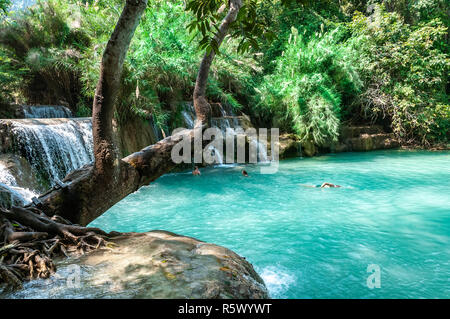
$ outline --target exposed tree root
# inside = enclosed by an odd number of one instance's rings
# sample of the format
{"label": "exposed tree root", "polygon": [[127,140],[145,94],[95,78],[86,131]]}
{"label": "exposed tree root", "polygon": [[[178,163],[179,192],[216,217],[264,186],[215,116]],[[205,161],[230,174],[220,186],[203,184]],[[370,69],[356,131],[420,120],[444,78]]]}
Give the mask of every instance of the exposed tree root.
{"label": "exposed tree root", "polygon": [[23,281],[39,278],[49,278],[56,270],[53,258],[59,256],[79,255],[106,246],[108,238],[120,234],[116,232],[107,233],[97,228],[89,228],[71,224],[70,222],[56,215],[50,218],[41,211],[35,208],[27,209],[13,206],[10,210],[0,208],[0,285],[5,284],[10,289],[21,289]]}

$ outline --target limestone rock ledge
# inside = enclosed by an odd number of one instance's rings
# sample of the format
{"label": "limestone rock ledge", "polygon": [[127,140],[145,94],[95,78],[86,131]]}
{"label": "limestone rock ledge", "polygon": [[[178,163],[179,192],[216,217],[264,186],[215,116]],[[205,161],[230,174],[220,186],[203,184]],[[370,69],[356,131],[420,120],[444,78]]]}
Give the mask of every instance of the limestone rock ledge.
{"label": "limestone rock ledge", "polygon": [[0,297],[7,298],[187,298],[191,299],[212,298],[244,298],[249,299],[268,298],[267,290],[262,279],[255,271],[250,263],[229,249],[165,231],[153,231],[145,233],[128,233],[110,240],[108,248],[98,250],[75,259],[67,259],[58,263],[58,272],[49,280],[34,280],[25,284],[23,290]]}

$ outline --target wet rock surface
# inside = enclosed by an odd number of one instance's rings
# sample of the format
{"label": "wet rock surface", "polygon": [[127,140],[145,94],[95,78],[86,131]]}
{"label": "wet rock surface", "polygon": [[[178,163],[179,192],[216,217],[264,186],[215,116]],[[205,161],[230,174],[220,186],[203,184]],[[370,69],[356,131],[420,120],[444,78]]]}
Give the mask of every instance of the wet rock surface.
{"label": "wet rock surface", "polygon": [[0,294],[4,298],[252,298],[268,298],[268,293],[263,281],[249,262],[227,248],[203,242],[193,238],[181,236],[166,231],[153,231],[145,233],[132,233],[112,239],[107,249],[101,249],[75,259],[67,259],[58,263],[58,271],[52,278],[45,280],[34,280],[25,284],[23,290],[13,293]]}
{"label": "wet rock surface", "polygon": [[400,143],[395,139],[393,134],[385,132],[381,126],[377,125],[373,125],[369,126],[344,126],[341,131],[340,142],[335,145],[333,150],[336,152],[349,151],[366,151],[388,149],[396,148],[400,147]]}
{"label": "wet rock surface", "polygon": [[298,138],[293,134],[284,134],[279,136],[279,158],[282,159],[292,157],[298,157],[302,156],[302,146]]}
{"label": "wet rock surface", "polygon": [[9,208],[13,205],[19,206],[24,204],[23,199],[16,194],[11,188],[4,184],[0,183],[0,207],[3,208]]}

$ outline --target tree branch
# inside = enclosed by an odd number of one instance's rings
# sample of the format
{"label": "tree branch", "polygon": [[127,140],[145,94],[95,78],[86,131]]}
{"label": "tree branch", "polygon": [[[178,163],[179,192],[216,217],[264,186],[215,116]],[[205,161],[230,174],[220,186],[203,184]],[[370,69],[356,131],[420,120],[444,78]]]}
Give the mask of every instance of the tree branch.
{"label": "tree branch", "polygon": [[[203,125],[205,124],[209,126],[211,114],[211,107],[206,98],[206,89],[208,77],[213,60],[216,54],[215,50],[211,50],[210,53],[206,52],[202,59],[196,81],[193,97],[196,114],[198,123]],[[230,0],[228,13],[222,21],[213,39],[217,43],[217,50],[223,41],[228,32],[231,23],[235,21],[242,5],[242,0]]]}

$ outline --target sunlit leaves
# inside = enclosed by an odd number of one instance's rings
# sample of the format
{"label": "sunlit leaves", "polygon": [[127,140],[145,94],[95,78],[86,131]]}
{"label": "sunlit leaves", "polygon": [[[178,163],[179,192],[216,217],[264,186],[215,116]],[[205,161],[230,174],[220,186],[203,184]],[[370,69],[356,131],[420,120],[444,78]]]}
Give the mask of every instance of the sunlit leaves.
{"label": "sunlit leaves", "polygon": [[9,0],[0,0],[0,15],[8,13],[7,12],[8,8],[11,4],[11,1]]}
{"label": "sunlit leaves", "polygon": [[[198,33],[201,37],[199,44],[200,49],[206,49],[209,53],[212,49],[218,54],[218,45],[213,36],[217,33],[219,26],[229,7],[228,1],[218,0],[191,0],[187,2],[186,10],[193,14],[193,20],[188,26],[188,30],[192,33]],[[243,4],[239,11],[235,22],[230,27],[229,36],[240,40],[237,50],[239,53],[243,53],[259,49],[259,39],[263,37],[268,40],[273,40],[276,36],[270,29],[259,17],[258,12],[258,6],[261,1],[253,0],[243,0]]]}

